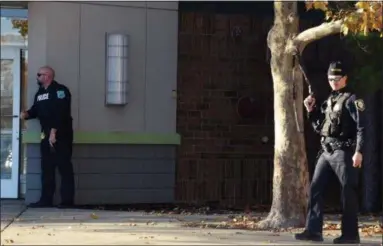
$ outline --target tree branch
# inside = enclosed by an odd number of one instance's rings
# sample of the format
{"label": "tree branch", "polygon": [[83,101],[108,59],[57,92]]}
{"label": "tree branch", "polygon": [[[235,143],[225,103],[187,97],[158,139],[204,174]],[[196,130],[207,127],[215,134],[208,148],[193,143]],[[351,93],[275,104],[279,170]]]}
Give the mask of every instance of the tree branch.
{"label": "tree branch", "polygon": [[341,19],[337,21],[324,23],[318,26],[310,28],[302,32],[296,36],[288,46],[287,48],[287,52],[293,52],[297,50],[301,53],[302,53],[304,49],[308,44],[312,42],[333,34],[340,33],[341,31],[341,27],[343,22]]}

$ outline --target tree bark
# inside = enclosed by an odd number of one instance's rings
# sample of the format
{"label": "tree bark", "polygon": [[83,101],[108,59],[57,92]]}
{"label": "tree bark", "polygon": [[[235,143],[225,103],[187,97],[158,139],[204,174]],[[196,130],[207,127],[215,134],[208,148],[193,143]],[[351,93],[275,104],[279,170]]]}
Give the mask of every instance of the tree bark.
{"label": "tree bark", "polygon": [[[298,131],[298,126],[303,129],[303,80],[297,64],[293,64],[293,57],[292,53],[287,51],[289,44],[291,44],[299,29],[297,10],[297,2],[274,1],[274,24],[268,35],[268,43],[271,53],[271,70],[273,79],[274,93],[275,148],[274,153],[273,199],[270,213],[266,219],[258,223],[259,229],[275,229],[300,226],[304,225],[307,203],[308,173],[307,160],[305,148],[305,143],[303,131]],[[295,104],[296,106],[298,122],[295,119]],[[295,103],[293,96],[295,89],[296,95]],[[294,79],[292,72],[293,70],[295,74]]]}
{"label": "tree bark", "polygon": [[308,29],[302,32],[296,37],[293,40],[293,41],[288,48],[289,49],[296,47],[297,47],[300,52],[302,52],[306,46],[310,43],[320,39],[340,32],[343,21],[339,20],[337,21],[322,23],[321,25],[311,28]]}
{"label": "tree bark", "polygon": [[341,30],[342,21],[337,21],[325,23],[315,27],[310,28],[298,34],[299,28],[297,1],[274,1],[274,24],[269,32],[267,40],[271,55],[271,70],[273,79],[274,91],[274,110],[275,132],[274,166],[273,189],[273,198],[270,212],[266,219],[263,220],[258,223],[258,229],[279,229],[291,227],[304,226],[307,209],[307,201],[309,178],[303,130],[303,82],[302,75],[297,64],[293,64],[293,56],[295,52],[302,53],[305,47],[312,42],[333,34],[339,33]]}

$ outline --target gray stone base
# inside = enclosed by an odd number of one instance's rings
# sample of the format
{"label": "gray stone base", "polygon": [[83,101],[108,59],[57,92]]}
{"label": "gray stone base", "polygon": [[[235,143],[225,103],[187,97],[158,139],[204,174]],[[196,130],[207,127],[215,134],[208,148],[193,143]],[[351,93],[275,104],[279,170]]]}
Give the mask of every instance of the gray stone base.
{"label": "gray stone base", "polygon": [[[75,145],[72,159],[74,167],[76,192],[75,199],[76,204],[80,205],[103,204],[123,204],[146,203],[170,203],[174,202],[175,169],[175,147],[162,145],[110,145],[90,144],[88,145]],[[40,174],[40,152],[38,144],[28,144],[27,149],[27,169],[26,192],[25,199],[27,204],[37,201],[40,196],[41,187]],[[57,171],[56,178],[56,190],[55,203],[59,202],[60,177]]]}

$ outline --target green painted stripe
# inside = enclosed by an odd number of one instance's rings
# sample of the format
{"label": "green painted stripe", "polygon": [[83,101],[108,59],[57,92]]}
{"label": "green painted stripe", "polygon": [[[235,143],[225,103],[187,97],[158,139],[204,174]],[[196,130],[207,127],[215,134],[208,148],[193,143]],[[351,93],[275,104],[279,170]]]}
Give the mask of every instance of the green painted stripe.
{"label": "green painted stripe", "polygon": [[[138,133],[116,132],[74,132],[74,143],[77,144],[147,144],[170,145],[180,145],[180,134],[168,134],[146,133]],[[40,143],[40,132],[24,132],[22,135],[22,142],[27,144],[36,143]]]}

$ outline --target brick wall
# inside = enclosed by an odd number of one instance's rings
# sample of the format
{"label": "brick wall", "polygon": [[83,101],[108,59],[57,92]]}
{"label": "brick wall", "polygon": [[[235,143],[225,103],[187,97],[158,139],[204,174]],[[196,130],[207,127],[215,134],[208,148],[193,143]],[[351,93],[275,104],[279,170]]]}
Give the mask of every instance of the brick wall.
{"label": "brick wall", "polygon": [[[253,17],[229,15],[208,15],[193,13],[185,13],[180,16],[178,86],[179,94],[177,108],[177,130],[182,136],[182,144],[178,150],[176,196],[177,200],[197,203],[217,201],[229,205],[239,204],[255,201],[266,204],[270,202],[270,184],[272,173],[273,135],[273,113],[272,82],[266,58],[266,47],[265,41],[270,20],[263,21]],[[235,30],[243,32],[237,39],[231,35]],[[242,98],[244,103],[238,110],[238,101]],[[262,137],[266,137],[270,140],[264,144]],[[251,117],[241,117],[240,113],[244,115]]]}

